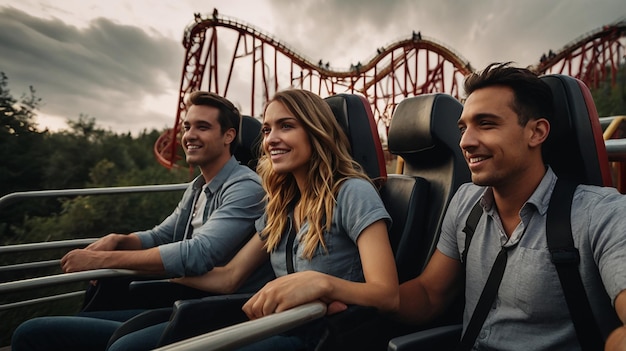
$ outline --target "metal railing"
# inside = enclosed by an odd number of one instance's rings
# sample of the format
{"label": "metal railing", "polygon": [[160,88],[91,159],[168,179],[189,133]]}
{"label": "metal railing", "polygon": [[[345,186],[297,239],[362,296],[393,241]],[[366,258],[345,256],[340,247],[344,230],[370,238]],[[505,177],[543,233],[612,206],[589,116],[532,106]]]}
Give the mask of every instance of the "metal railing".
{"label": "metal railing", "polygon": [[[46,197],[70,197],[92,195],[110,195],[134,193],[146,193],[176,191],[181,191],[187,188],[188,183],[136,186],[50,190],[17,192],[0,197],[0,209],[21,200]],[[106,278],[134,275],[144,275],[144,273],[130,270],[114,269],[99,269],[73,273],[59,274],[0,283],[0,295],[83,281]],[[0,255],[11,253],[21,253],[42,250],[50,250],[64,248],[80,247],[85,246],[97,240],[97,238],[65,240],[0,246]],[[0,311],[44,302],[48,302],[83,295],[85,290],[77,291],[9,303],[0,304]],[[38,268],[58,267],[60,260],[45,260],[0,266],[0,273],[7,273]]]}
{"label": "metal railing", "polygon": [[[0,284],[0,295],[25,291],[70,283],[122,276],[143,275],[143,272],[130,270],[114,269],[99,269],[79,272],[59,274],[40,277],[7,282]],[[31,299],[23,300],[11,303],[5,303],[0,306],[0,311],[31,305],[44,302],[49,302],[72,297],[80,296],[84,294],[84,290],[82,290]]]}
{"label": "metal railing", "polygon": [[614,162],[626,162],[626,139],[609,139],[604,141],[605,143],[609,160],[609,161]]}
{"label": "metal railing", "polygon": [[189,185],[186,183],[182,183],[178,184],[155,185],[139,186],[111,187],[96,188],[74,189],[48,190],[17,192],[5,195],[0,198],[0,209],[8,205],[20,200],[32,198],[51,197],[73,196],[96,195],[121,194],[131,193],[160,192],[183,190]]}

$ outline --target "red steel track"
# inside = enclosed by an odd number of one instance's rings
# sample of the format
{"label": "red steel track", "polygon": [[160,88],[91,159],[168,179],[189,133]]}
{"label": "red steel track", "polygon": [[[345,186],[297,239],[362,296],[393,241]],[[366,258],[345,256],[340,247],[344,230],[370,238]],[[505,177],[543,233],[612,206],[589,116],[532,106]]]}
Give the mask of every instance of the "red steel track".
{"label": "red steel track", "polygon": [[[414,32],[410,37],[379,49],[377,54],[365,63],[352,65],[349,70],[336,70],[327,63],[306,58],[278,40],[254,27],[237,20],[218,15],[216,9],[210,18],[195,13],[195,21],[186,28],[182,44],[186,50],[179,95],[178,107],[174,127],[163,134],[155,144],[154,149],[158,162],[167,167],[174,167],[178,159],[180,123],[185,108],[184,97],[194,90],[208,90],[225,96],[238,104],[243,114],[255,116],[261,113],[264,104],[276,91],[292,87],[314,91],[323,97],[339,93],[360,93],[370,101],[375,118],[384,137],[393,112],[398,103],[407,97],[434,92],[444,92],[459,98],[463,77],[474,70],[468,61],[443,44]],[[626,22],[605,26],[569,44],[559,52],[546,55],[532,69],[539,73],[561,73],[577,77],[594,88],[610,74],[614,82],[619,64],[624,62],[624,39],[626,35]]]}
{"label": "red steel track", "polygon": [[624,63],[626,59],[625,45],[626,31],[626,21],[621,21],[598,29],[584,35],[568,44],[557,53],[550,52],[541,57],[540,62],[532,68],[538,73],[545,74],[555,73],[568,75],[578,78],[592,88],[597,88],[601,82],[611,76],[611,83],[615,84],[619,65]]}

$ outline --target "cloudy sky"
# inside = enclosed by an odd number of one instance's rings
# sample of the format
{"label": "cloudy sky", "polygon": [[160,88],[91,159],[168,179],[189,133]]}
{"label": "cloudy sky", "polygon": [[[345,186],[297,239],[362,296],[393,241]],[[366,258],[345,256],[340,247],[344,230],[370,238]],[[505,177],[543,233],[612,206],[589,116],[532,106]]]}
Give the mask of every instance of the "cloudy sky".
{"label": "cloudy sky", "polygon": [[555,51],[603,25],[626,19],[624,0],[381,0],[176,0],[47,0],[0,0],[0,71],[7,75],[10,90],[14,97],[20,97],[32,85],[43,102],[38,121],[40,128],[65,129],[67,119],[77,120],[80,114],[95,118],[98,126],[117,132],[134,132],[171,127],[174,123],[184,55],[181,41],[185,27],[193,22],[194,13],[210,14],[215,7],[221,15],[238,19],[272,35],[306,57],[322,58],[336,68],[348,68],[351,63],[371,58],[377,48],[409,37],[413,30],[444,44],[463,56],[477,69],[493,61],[514,61],[523,66],[537,63],[541,54],[551,49]]}

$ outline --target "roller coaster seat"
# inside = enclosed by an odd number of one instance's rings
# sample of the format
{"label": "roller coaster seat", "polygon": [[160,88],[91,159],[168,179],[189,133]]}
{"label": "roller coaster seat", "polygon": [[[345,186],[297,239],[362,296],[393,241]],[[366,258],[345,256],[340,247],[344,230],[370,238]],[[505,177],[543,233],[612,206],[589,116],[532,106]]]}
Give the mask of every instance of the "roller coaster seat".
{"label": "roller coaster seat", "polygon": [[353,159],[361,165],[366,173],[371,179],[384,181],[387,177],[386,165],[382,147],[375,122],[369,102],[363,96],[351,94],[338,94],[325,98],[339,123],[345,131],[351,146],[351,152]]}
{"label": "roller coaster seat", "polygon": [[242,165],[246,165],[252,169],[256,169],[256,164],[257,160],[260,155],[260,150],[261,136],[260,132],[261,128],[261,122],[257,119],[253,117],[243,115],[241,123],[239,137],[240,144],[235,151],[234,156]]}
{"label": "roller coaster seat", "polygon": [[460,135],[457,123],[462,111],[462,104],[451,95],[440,93],[417,96],[405,99],[395,109],[388,134],[388,144],[390,152],[401,157],[404,162],[403,175],[422,178],[430,185],[424,213],[427,222],[419,235],[410,238],[419,242],[400,246],[399,254],[405,262],[400,265],[412,268],[407,278],[412,278],[418,275],[425,267],[436,246],[446,208],[453,195],[461,184],[471,181],[469,170],[459,147]]}
{"label": "roller coaster seat", "polygon": [[[585,184],[604,186],[611,186],[612,182],[606,149],[602,135],[602,131],[593,99],[587,86],[581,81],[569,76],[554,74],[540,77],[552,88],[554,112],[549,136],[543,146],[544,162],[550,165],[559,177],[573,180]],[[421,331],[392,339],[388,345],[388,350],[392,351],[425,350],[446,350],[453,349],[461,338],[462,324],[455,324]]]}
{"label": "roller coaster seat", "polygon": [[581,81],[570,76],[554,74],[540,77],[551,87],[554,103],[554,115],[551,125],[550,135],[543,147],[544,162],[550,165],[559,177],[566,178],[585,184],[604,186],[612,186],[612,180],[608,157],[598,114],[589,88]]}
{"label": "roller coaster seat", "polygon": [[[399,221],[401,225],[390,228],[389,235],[398,271],[398,278],[401,283],[419,275],[431,255],[430,248],[435,246],[438,237],[440,221],[434,221],[431,217],[442,217],[449,201],[459,185],[470,180],[467,167],[458,148],[460,134],[456,123],[462,111],[462,106],[459,101],[446,94],[430,94],[405,99],[398,106],[393,116],[388,134],[389,152],[402,157],[405,163],[403,174],[389,174],[386,182],[380,190],[381,197],[394,222]],[[344,348],[353,349],[383,349],[392,337],[415,330],[413,326],[408,326],[379,315],[374,318],[362,318],[366,313],[362,309],[350,315],[339,314],[328,319],[331,327],[341,331],[335,334],[335,338],[328,349]],[[359,328],[346,328],[353,325],[359,325]]]}

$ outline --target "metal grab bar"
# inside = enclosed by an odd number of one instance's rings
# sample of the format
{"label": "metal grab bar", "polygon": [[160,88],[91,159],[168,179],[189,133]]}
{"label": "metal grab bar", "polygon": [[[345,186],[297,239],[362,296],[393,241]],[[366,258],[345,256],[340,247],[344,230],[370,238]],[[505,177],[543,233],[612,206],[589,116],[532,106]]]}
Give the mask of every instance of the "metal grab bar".
{"label": "metal grab bar", "polygon": [[181,183],[177,184],[154,185],[138,186],[111,187],[95,188],[68,189],[54,190],[46,190],[19,192],[11,193],[0,197],[0,208],[2,208],[21,199],[45,197],[73,196],[94,195],[119,194],[149,192],[160,192],[182,190],[186,189],[189,184],[187,183]]}
{"label": "metal grab bar", "polygon": [[4,254],[37,250],[49,250],[61,248],[77,247],[86,246],[98,240],[98,238],[87,238],[83,239],[78,239],[64,240],[45,242],[41,242],[22,244],[0,246],[0,254]]}
{"label": "metal grab bar", "polygon": [[609,160],[613,162],[626,162],[626,139],[609,139],[604,141],[605,143]]}
{"label": "metal grab bar", "polygon": [[60,258],[55,260],[39,261],[35,262],[16,264],[12,265],[0,266],[0,274],[5,274],[11,272],[28,270],[46,268],[56,267],[60,267]]}
{"label": "metal grab bar", "polygon": [[0,294],[10,293],[50,286],[68,283],[113,277],[137,275],[146,275],[145,272],[121,269],[99,269],[95,270],[91,270],[78,272],[53,275],[0,283]]}
{"label": "metal grab bar", "polygon": [[41,303],[52,302],[60,300],[65,299],[73,298],[82,296],[85,294],[85,290],[80,290],[82,291],[77,291],[50,296],[27,300],[11,303],[0,305],[0,312],[16,308],[28,306]]}
{"label": "metal grab bar", "polygon": [[258,319],[245,322],[221,329],[165,346],[155,349],[161,351],[183,351],[231,350],[288,330],[324,316],[327,308],[325,303],[319,302],[312,302],[288,310],[263,317]]}

